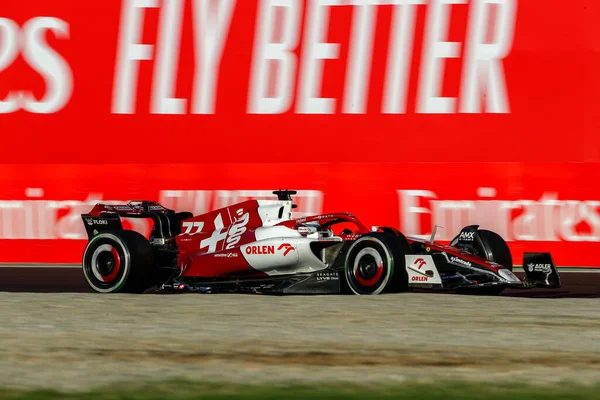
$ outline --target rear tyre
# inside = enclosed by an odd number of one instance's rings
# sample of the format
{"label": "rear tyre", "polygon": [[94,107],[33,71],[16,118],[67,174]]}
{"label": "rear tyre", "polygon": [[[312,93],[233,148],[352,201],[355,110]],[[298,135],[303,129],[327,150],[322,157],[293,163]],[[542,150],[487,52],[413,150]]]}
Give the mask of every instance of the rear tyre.
{"label": "rear tyre", "polygon": [[[511,271],[513,270],[513,264],[511,252],[507,244],[503,238],[495,232],[487,230],[478,230],[477,233],[482,242],[482,245],[478,246],[477,251],[478,255],[485,258],[490,261],[495,262],[507,268]],[[503,287],[489,287],[491,288],[477,289],[464,289],[459,291],[466,294],[499,295],[506,289]]]}
{"label": "rear tyre", "polygon": [[408,289],[408,279],[405,267],[405,256],[410,250],[407,244],[395,235],[388,233],[374,232],[362,236],[353,243],[347,252],[344,267],[345,281],[351,292],[357,295],[375,295],[386,292],[398,292]]}
{"label": "rear tyre", "polygon": [[100,233],[92,238],[87,245],[83,256],[82,265],[84,277],[91,288],[97,292],[104,293],[116,293],[120,292],[131,293],[141,293],[152,285],[153,279],[154,252],[152,246],[144,236],[134,231],[120,230]]}

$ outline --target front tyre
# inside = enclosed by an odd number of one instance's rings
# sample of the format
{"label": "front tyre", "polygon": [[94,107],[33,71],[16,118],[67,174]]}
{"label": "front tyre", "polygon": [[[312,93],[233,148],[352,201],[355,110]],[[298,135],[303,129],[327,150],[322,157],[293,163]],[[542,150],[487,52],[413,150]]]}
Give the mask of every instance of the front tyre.
{"label": "front tyre", "polygon": [[154,262],[154,254],[152,246],[144,236],[134,231],[121,230],[101,233],[95,236],[90,240],[85,249],[82,262],[83,274],[88,284],[94,291],[102,293],[115,293],[119,292],[140,293],[152,285],[152,270]]}
{"label": "front tyre", "polygon": [[[513,262],[510,250],[505,240],[499,235],[492,231],[479,229],[477,233],[482,242],[476,248],[476,254],[490,261],[498,263],[511,271],[513,270]],[[466,288],[458,291],[458,293],[465,294],[475,294],[489,296],[496,296],[501,294],[505,289],[505,287],[499,286],[493,287],[470,289]]]}
{"label": "front tyre", "polygon": [[408,250],[402,248],[403,242],[397,237],[389,233],[374,232],[365,235],[356,240],[349,249],[346,256],[344,267],[345,280],[350,290],[357,295],[375,295],[386,292],[399,291],[405,289],[408,281],[406,274],[404,256]]}

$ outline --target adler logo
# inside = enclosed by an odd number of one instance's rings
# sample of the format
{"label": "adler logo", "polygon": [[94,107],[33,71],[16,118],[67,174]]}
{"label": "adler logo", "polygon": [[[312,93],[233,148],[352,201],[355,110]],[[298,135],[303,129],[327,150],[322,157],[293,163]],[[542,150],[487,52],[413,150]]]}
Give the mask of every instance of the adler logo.
{"label": "adler logo", "polygon": [[546,274],[550,274],[552,270],[551,268],[551,264],[535,264],[531,263],[527,265],[529,272],[541,272]]}

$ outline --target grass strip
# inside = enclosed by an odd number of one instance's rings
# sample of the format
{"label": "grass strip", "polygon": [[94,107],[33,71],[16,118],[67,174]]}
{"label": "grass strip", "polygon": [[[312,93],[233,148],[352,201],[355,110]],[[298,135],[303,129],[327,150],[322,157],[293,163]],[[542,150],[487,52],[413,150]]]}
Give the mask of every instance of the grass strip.
{"label": "grass strip", "polygon": [[206,384],[178,381],[170,381],[161,383],[143,384],[123,384],[81,392],[63,392],[52,390],[16,390],[0,389],[0,399],[23,400],[27,399],[46,400],[94,399],[103,400],[162,400],[169,399],[184,400],[191,399],[214,400],[236,399],[245,400],[334,400],[403,399],[442,400],[467,400],[474,399],[497,400],[579,400],[600,399],[600,385],[586,386],[577,386],[566,383],[543,386],[532,386],[512,384],[501,385],[497,384],[462,383],[458,382],[444,383],[437,382],[431,383],[398,384],[382,386],[369,385],[275,385],[247,386],[226,384]]}

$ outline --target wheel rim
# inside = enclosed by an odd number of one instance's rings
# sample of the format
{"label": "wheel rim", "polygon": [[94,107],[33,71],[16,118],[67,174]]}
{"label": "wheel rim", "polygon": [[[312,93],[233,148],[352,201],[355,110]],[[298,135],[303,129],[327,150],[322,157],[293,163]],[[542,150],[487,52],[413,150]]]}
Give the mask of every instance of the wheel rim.
{"label": "wheel rim", "polygon": [[83,262],[83,269],[84,275],[89,285],[96,291],[106,293],[119,291],[125,283],[129,274],[129,253],[125,250],[124,245],[120,239],[114,235],[110,234],[102,234],[94,238],[88,245],[84,253]]}
{"label": "wheel rim", "polygon": [[380,254],[374,248],[363,248],[357,255],[354,262],[353,273],[358,283],[365,287],[372,287],[377,284],[383,274],[384,266],[383,260]]}
{"label": "wheel rim", "polygon": [[92,255],[91,266],[93,274],[99,281],[106,283],[113,281],[117,276],[121,268],[121,258],[116,248],[109,244],[103,244],[96,249]]}
{"label": "wheel rim", "polygon": [[387,287],[393,268],[393,261],[387,252],[384,244],[376,238],[368,237],[356,242],[348,253],[345,265],[346,278],[351,290],[356,294],[361,295],[366,295],[379,294]]}

